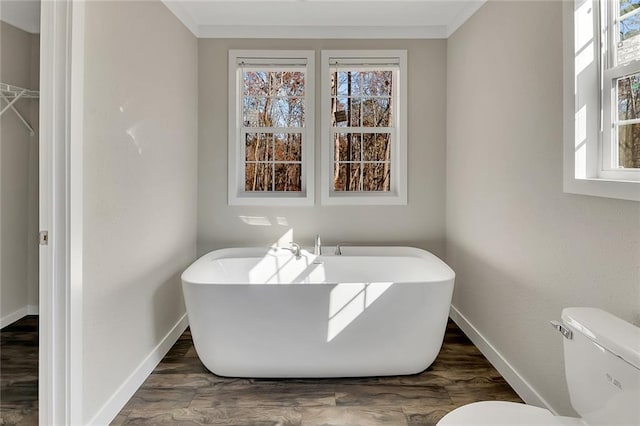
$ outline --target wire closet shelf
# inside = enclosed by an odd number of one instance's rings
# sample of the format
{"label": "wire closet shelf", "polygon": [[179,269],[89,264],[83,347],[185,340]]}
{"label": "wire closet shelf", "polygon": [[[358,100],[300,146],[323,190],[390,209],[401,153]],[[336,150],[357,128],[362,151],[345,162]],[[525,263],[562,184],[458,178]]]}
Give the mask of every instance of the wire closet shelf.
{"label": "wire closet shelf", "polygon": [[35,132],[32,127],[14,106],[17,101],[21,99],[39,99],[39,91],[27,89],[1,82],[0,83],[0,98],[6,102],[6,104],[0,111],[0,117],[9,109],[13,110],[18,117],[27,128],[32,136],[36,133]]}

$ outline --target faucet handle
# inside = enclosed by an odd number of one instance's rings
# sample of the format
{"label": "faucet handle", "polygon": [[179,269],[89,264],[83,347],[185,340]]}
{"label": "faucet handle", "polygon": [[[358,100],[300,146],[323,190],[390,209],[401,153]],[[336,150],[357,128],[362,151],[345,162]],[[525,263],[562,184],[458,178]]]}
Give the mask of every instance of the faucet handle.
{"label": "faucet handle", "polygon": [[300,245],[294,242],[290,242],[290,246],[291,246],[289,249],[296,258],[300,258],[301,256],[301,249]]}
{"label": "faucet handle", "polygon": [[322,246],[321,239],[319,234],[317,234],[315,238],[314,247],[314,255],[319,256],[322,254]]}
{"label": "faucet handle", "polygon": [[342,244],[338,243],[335,248],[334,256],[335,255],[342,255],[341,249],[341,245]]}

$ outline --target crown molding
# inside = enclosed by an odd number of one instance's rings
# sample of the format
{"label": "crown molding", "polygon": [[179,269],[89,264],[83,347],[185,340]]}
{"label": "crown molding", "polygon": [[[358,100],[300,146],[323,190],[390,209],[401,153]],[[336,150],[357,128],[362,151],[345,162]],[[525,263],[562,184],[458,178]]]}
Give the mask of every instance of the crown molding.
{"label": "crown molding", "polygon": [[387,27],[371,26],[277,26],[270,25],[260,26],[247,26],[227,25],[223,26],[213,25],[199,26],[195,35],[199,38],[246,38],[299,39],[442,39],[446,38],[447,27],[441,26],[391,26]]}
{"label": "crown molding", "polygon": [[200,30],[199,26],[188,11],[184,7],[182,3],[178,1],[174,1],[162,0],[163,4],[174,14],[193,35],[199,38],[199,34]]}
{"label": "crown molding", "polygon": [[447,26],[446,31],[446,38],[448,38],[469,19],[488,1],[486,0],[479,0],[473,3],[469,3]]}
{"label": "crown molding", "polygon": [[162,0],[166,6],[192,33],[196,38],[238,38],[309,39],[446,39],[450,36],[472,16],[488,0],[476,0],[466,3],[465,7],[447,25],[415,25],[411,26],[397,25],[381,26],[351,25],[347,26],[333,25],[208,25],[200,25],[185,6],[186,3],[174,0]]}

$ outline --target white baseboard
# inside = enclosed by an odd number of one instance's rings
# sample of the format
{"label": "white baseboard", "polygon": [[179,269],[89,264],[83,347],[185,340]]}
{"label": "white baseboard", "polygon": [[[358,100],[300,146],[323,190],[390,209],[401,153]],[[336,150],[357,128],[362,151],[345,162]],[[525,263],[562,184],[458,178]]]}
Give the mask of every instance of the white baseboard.
{"label": "white baseboard", "polygon": [[188,320],[186,312],[159,343],[122,384],[93,417],[89,423],[91,425],[108,425],[118,414],[133,395],[152,372],[186,329],[188,325]]}
{"label": "white baseboard", "polygon": [[450,317],[504,378],[507,382],[515,391],[527,404],[546,408],[556,415],[558,415],[557,411],[532,387],[504,357],[479,331],[465,316],[460,313],[456,307],[452,305],[450,311]]}
{"label": "white baseboard", "polygon": [[28,315],[38,315],[38,305],[27,305],[7,315],[0,318],[0,328],[3,328],[11,324]]}

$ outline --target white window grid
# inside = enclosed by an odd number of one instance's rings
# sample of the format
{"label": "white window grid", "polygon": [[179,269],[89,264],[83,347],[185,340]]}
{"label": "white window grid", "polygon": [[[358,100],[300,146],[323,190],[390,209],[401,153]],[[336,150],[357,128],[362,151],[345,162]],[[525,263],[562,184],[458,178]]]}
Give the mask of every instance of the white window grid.
{"label": "white window grid", "polygon": [[[369,131],[370,128],[354,127],[349,127],[335,128],[332,129],[332,140],[334,141],[337,134],[348,133],[361,136],[360,143],[359,156],[360,160],[338,160],[337,165],[352,165],[359,166],[359,171],[358,188],[354,190],[350,190],[340,191],[333,189],[334,192],[369,194],[376,194],[384,192],[388,192],[391,190],[369,191],[363,190],[365,165],[388,165],[389,168],[393,167],[391,160],[387,161],[383,160],[365,160],[364,149],[364,135],[369,134],[375,135],[380,134],[385,134],[389,135],[388,143],[391,145],[391,150],[393,150],[394,142],[393,137],[394,133],[394,129],[390,127],[380,128],[374,128],[376,131]],[[393,183],[393,179],[390,174],[390,188]],[[336,161],[333,160],[334,173],[335,173]],[[336,129],[345,129],[350,131],[336,131]],[[335,143],[332,144],[335,151]],[[335,152],[334,150],[334,157],[335,159]]]}
{"label": "white window grid", "polygon": [[[244,165],[242,173],[243,178],[242,182],[245,182],[246,165],[257,165],[270,166],[272,178],[271,181],[271,190],[266,191],[252,191],[250,192],[279,193],[284,192],[275,190],[276,181],[275,179],[277,165],[299,165],[301,169],[301,191],[288,191],[293,193],[302,191],[302,186],[305,177],[302,173],[304,164],[302,160],[305,154],[304,149],[304,128],[280,127],[243,127],[241,131],[241,155],[244,160]],[[276,160],[276,155],[275,151],[276,147],[275,138],[278,135],[291,135],[300,135],[301,141],[301,160]],[[247,160],[246,145],[244,142],[249,134],[268,135],[272,135],[272,141],[270,149],[270,160]]]}

